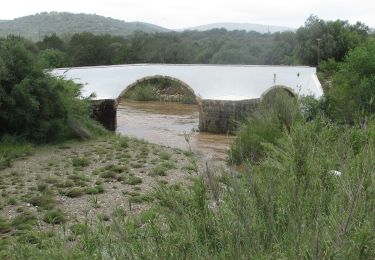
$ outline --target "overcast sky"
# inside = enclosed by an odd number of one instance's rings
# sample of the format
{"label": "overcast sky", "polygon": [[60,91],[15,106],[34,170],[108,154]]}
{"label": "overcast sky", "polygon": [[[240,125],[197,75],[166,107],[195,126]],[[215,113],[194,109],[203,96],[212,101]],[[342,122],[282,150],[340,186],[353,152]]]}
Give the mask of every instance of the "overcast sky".
{"label": "overcast sky", "polygon": [[2,0],[0,11],[0,19],[12,19],[18,17],[46,11],[66,11],[76,13],[93,13],[128,21],[140,21],[152,23],[172,29],[181,28],[217,22],[245,22],[285,26],[297,28],[302,25],[310,14],[314,14],[323,19],[333,20],[337,19],[348,20],[353,23],[357,21],[363,22],[371,27],[375,27],[375,0],[268,0],[260,0],[256,1],[250,0],[178,0],[61,0],[57,1],[51,0]]}

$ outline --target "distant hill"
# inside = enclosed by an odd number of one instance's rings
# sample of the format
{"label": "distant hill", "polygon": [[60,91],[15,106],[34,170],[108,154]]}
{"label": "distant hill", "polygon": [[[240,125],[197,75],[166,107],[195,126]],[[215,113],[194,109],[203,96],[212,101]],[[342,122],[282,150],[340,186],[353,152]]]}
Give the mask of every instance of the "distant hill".
{"label": "distant hill", "polygon": [[64,12],[44,12],[39,14],[22,17],[11,20],[0,20],[0,37],[10,34],[19,35],[32,40],[36,41],[43,38],[45,36],[55,33],[59,35],[67,35],[82,32],[90,32],[96,34],[108,34],[122,36],[126,36],[138,30],[149,33],[156,32],[166,32],[171,30],[162,27],[147,23],[137,22],[127,22],[115,19],[92,14],[76,14]]}
{"label": "distant hill", "polygon": [[191,30],[204,31],[214,29],[218,29],[223,28],[229,31],[236,30],[255,31],[261,33],[266,33],[271,32],[269,33],[288,31],[294,31],[295,29],[287,27],[279,26],[257,24],[247,23],[212,23],[214,24],[210,24],[193,27],[187,28],[184,30]]}

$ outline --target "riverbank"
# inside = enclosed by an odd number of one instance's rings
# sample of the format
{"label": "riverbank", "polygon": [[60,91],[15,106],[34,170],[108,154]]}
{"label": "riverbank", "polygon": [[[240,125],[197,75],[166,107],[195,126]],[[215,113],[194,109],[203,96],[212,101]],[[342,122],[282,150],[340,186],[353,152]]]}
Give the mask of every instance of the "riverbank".
{"label": "riverbank", "polygon": [[0,231],[1,243],[0,248],[5,248],[15,240],[19,243],[38,243],[43,236],[54,236],[62,231],[67,236],[74,234],[79,227],[86,223],[93,223],[98,220],[111,223],[115,217],[121,216],[124,218],[144,211],[154,199],[152,194],[153,188],[162,185],[171,186],[188,185],[192,178],[197,175],[198,165],[192,153],[148,143],[144,141],[127,137],[113,136],[108,136],[94,140],[75,142],[36,148],[33,155],[28,155],[12,161],[11,166],[0,171],[1,198],[0,203]]}

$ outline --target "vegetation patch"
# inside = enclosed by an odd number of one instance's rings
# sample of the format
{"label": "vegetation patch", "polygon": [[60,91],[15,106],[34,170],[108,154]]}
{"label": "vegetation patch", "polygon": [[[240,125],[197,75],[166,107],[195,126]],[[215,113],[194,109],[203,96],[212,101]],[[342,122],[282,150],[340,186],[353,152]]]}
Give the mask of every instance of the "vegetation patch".
{"label": "vegetation patch", "polygon": [[85,189],[85,193],[88,194],[94,194],[103,193],[104,191],[104,187],[101,185],[97,185],[93,187],[88,187]]}
{"label": "vegetation patch", "polygon": [[72,188],[71,188],[65,191],[64,194],[65,196],[73,198],[81,196],[84,194],[84,190],[82,188],[74,187]]}
{"label": "vegetation patch", "polygon": [[155,176],[166,176],[167,174],[167,170],[168,170],[164,165],[160,164],[156,166],[151,170],[151,171],[150,175]]}
{"label": "vegetation patch", "polygon": [[55,210],[51,210],[45,213],[44,217],[44,221],[49,224],[60,224],[65,222],[66,220],[65,215],[63,211],[59,209],[53,209]]}
{"label": "vegetation patch", "polygon": [[90,165],[90,160],[88,158],[84,158],[76,157],[72,159],[72,163],[73,167],[85,167]]}

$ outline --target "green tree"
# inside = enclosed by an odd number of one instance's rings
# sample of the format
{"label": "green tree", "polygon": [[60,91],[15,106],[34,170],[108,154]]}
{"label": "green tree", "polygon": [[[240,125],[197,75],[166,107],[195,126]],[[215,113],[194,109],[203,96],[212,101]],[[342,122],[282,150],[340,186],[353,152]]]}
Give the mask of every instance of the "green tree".
{"label": "green tree", "polygon": [[63,51],[65,48],[65,44],[63,40],[58,36],[56,34],[52,34],[52,35],[44,37],[44,39],[40,42],[37,43],[38,47],[42,50],[49,49],[53,49]]}
{"label": "green tree", "polygon": [[76,136],[83,132],[82,129],[91,124],[89,117],[89,105],[88,101],[80,99],[80,87],[72,82],[59,79],[53,77],[43,71],[36,56],[27,50],[22,39],[12,37],[0,41],[0,137],[7,134],[22,136],[29,140],[37,142],[47,142],[61,138],[65,138],[69,136]]}
{"label": "green tree", "polygon": [[54,68],[63,67],[67,66],[67,58],[65,53],[61,51],[53,49],[45,49],[39,53],[39,58],[43,67],[48,68]]}
{"label": "green tree", "polygon": [[71,66],[81,66],[104,65],[109,65],[114,63],[115,59],[119,53],[117,53],[121,48],[122,43],[118,44],[113,43],[119,43],[121,37],[112,37],[109,35],[95,35],[91,33],[81,33],[73,35],[73,36],[69,44],[68,51],[67,50],[68,55],[71,59]]}
{"label": "green tree", "polygon": [[328,92],[327,96],[329,105],[328,110],[331,117],[339,121],[352,123],[359,120],[362,120],[364,116],[374,114],[375,110],[375,42],[370,42],[362,46],[358,47],[351,51],[350,51],[342,64],[340,64],[339,71],[335,74],[332,87]]}
{"label": "green tree", "polygon": [[320,44],[319,48],[320,54],[320,59],[323,60],[330,58],[334,58],[336,61],[340,61],[344,58],[347,51],[365,42],[367,38],[368,27],[363,24],[358,22],[353,25],[349,24],[348,21],[337,20],[335,21],[325,21],[315,16],[310,16],[306,21],[304,26],[299,28],[296,33],[297,39],[299,46],[297,53],[301,63],[311,65],[317,65],[318,61],[317,52],[318,54],[318,39],[320,39]]}

